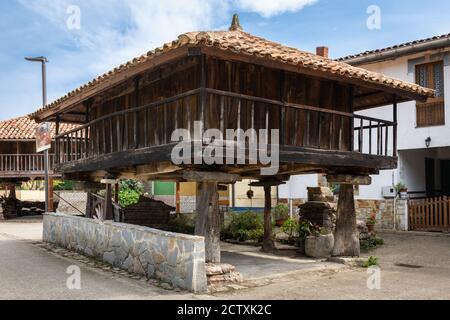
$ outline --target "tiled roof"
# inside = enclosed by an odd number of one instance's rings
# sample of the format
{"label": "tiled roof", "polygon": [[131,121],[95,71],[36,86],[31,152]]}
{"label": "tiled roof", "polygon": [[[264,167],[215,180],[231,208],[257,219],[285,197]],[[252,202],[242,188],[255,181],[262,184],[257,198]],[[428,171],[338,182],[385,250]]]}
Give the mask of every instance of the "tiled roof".
{"label": "tiled roof", "polygon": [[[31,120],[27,117],[20,117],[13,119],[4,121],[0,121],[0,140],[31,140],[35,139],[35,132],[38,125],[34,120]],[[66,132],[76,128],[76,125],[70,124],[60,124],[60,132]],[[52,138],[55,134],[56,130],[56,124],[51,122],[51,130]]]}
{"label": "tiled roof", "polygon": [[273,42],[250,34],[237,27],[233,27],[228,31],[191,32],[180,35],[178,39],[132,60],[94,79],[88,83],[78,88],[29,116],[35,118],[42,112],[55,107],[73,97],[79,95],[96,86],[125,71],[139,66],[156,57],[178,48],[200,46],[217,48],[222,50],[247,56],[252,56],[296,66],[314,71],[327,73],[339,77],[344,81],[348,79],[375,84],[383,85],[394,89],[401,90],[426,97],[434,96],[434,90],[424,88],[417,85],[388,77],[378,73],[351,66],[345,63],[336,61]]}
{"label": "tiled roof", "polygon": [[439,40],[448,39],[450,39],[450,34],[443,34],[445,35],[436,36],[424,39],[412,41],[392,46],[384,48],[373,50],[367,51],[360,53],[351,55],[337,59],[337,61],[340,61],[345,62],[345,61],[357,58],[364,57],[389,51],[398,49],[402,48],[411,47],[420,44],[422,44]]}

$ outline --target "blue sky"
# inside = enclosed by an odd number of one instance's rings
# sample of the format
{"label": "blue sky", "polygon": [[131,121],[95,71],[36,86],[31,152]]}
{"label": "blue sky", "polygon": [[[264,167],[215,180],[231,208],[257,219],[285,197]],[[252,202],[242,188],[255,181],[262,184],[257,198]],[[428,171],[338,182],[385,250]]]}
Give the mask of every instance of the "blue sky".
{"label": "blue sky", "polygon": [[[244,30],[263,37],[308,51],[314,51],[316,46],[323,45],[330,47],[330,54],[334,58],[367,50],[450,32],[450,0],[423,1],[411,0],[233,0],[224,1],[213,0],[2,0],[0,7],[0,120],[28,114],[38,108],[41,102],[40,75],[40,65],[27,62],[22,57],[36,55],[49,57],[48,74],[48,94],[51,101],[102,73],[132,58],[174,39],[181,33],[197,30],[214,30],[227,28],[234,12],[239,13]],[[368,30],[366,23],[368,18],[367,7],[377,5],[381,10],[381,30]],[[68,29],[67,22],[74,12],[67,9],[74,5],[80,9],[80,28]]]}

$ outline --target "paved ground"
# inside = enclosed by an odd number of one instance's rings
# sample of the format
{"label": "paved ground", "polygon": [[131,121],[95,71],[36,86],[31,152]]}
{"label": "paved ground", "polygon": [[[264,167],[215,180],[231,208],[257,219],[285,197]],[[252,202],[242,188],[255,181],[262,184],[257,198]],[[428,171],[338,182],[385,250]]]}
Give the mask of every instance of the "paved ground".
{"label": "paved ground", "polygon": [[[42,223],[0,223],[0,299],[218,299],[370,299],[450,299],[450,237],[433,237],[429,236],[388,234],[383,235],[387,245],[370,254],[379,257],[381,265],[381,290],[369,290],[366,284],[368,276],[365,270],[345,267],[303,258],[287,257],[281,259],[260,254],[256,248],[224,245],[224,260],[236,264],[246,278],[259,279],[260,283],[257,287],[209,295],[196,295],[163,290],[144,281],[140,281],[109,273],[48,252],[34,244],[41,239]],[[82,290],[69,290],[66,285],[68,267],[75,264],[80,266],[82,277]],[[245,286],[254,286],[259,280],[242,284]]]}

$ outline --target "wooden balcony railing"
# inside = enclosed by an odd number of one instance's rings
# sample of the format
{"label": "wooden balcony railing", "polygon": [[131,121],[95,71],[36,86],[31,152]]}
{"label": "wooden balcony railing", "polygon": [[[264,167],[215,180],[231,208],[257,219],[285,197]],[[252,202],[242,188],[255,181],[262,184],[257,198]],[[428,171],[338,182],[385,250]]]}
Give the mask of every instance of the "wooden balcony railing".
{"label": "wooden balcony railing", "polygon": [[[44,154],[0,154],[0,172],[15,173],[21,173],[19,172],[28,173],[44,173]],[[55,155],[49,155],[49,170],[53,172],[54,163],[55,159]]]}
{"label": "wooden balcony railing", "polygon": [[113,113],[94,120],[69,132],[56,136],[57,162],[61,163],[87,159],[114,153],[169,144],[172,132],[179,127],[194,131],[194,121],[203,121],[205,129],[220,129],[225,137],[227,129],[280,129],[280,145],[326,150],[349,151],[381,156],[396,156],[396,123],[339,111],[288,103],[256,97],[210,89],[197,89],[144,106]]}

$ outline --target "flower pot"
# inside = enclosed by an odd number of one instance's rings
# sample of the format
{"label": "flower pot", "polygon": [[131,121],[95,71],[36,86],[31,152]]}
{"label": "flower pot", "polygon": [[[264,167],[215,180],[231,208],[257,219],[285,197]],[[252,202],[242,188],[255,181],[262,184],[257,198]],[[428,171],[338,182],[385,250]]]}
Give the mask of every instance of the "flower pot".
{"label": "flower pot", "polygon": [[368,231],[369,233],[373,233],[375,230],[375,225],[371,224],[367,224]]}
{"label": "flower pot", "polygon": [[277,219],[276,222],[276,226],[278,227],[282,227],[287,220],[288,219]]}

